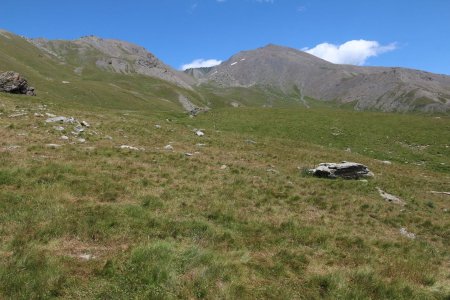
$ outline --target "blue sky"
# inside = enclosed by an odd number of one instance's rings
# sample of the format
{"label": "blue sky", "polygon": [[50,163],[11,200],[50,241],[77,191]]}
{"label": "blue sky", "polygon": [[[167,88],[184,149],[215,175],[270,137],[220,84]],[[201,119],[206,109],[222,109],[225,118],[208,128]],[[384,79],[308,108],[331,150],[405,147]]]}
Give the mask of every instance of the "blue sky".
{"label": "blue sky", "polygon": [[450,74],[450,1],[446,0],[376,0],[321,1],[317,0],[181,0],[146,1],[92,0],[88,1],[24,0],[1,0],[0,27],[21,35],[54,39],[72,39],[92,34],[102,37],[126,40],[143,46],[173,67],[178,68],[197,59],[225,60],[238,51],[257,48],[272,43],[307,50],[314,54],[336,62],[368,65],[399,66],[420,69],[438,73]]}

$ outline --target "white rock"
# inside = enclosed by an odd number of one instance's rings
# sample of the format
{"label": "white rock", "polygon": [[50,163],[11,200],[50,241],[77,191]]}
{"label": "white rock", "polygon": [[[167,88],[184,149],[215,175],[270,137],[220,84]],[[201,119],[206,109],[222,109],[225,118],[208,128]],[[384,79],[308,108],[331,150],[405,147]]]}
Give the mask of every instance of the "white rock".
{"label": "white rock", "polygon": [[60,137],[62,138],[60,139],[65,140],[69,140],[69,137],[64,135]]}
{"label": "white rock", "polygon": [[19,117],[26,116],[29,114],[25,112],[20,112],[22,113],[17,113],[9,115],[10,118],[14,118]]}
{"label": "white rock", "polygon": [[155,128],[160,129],[162,128],[162,126],[157,124],[156,123]]}
{"label": "white rock", "polygon": [[416,235],[414,233],[408,232],[406,228],[404,228],[404,227],[400,229],[400,234],[410,239],[415,239],[416,237]]}
{"label": "white rock", "polygon": [[50,118],[52,118],[56,117],[56,115],[51,113],[45,113],[46,116]]}
{"label": "white rock", "polygon": [[72,117],[68,118],[63,116],[59,116],[57,117],[52,117],[47,119],[46,122],[49,123],[54,123],[58,122],[63,123],[75,123],[78,121]]}
{"label": "white rock", "polygon": [[228,168],[228,166],[227,165],[223,165],[219,168],[222,170],[224,170]]}
{"label": "white rock", "polygon": [[169,145],[164,146],[164,150],[169,150],[170,151],[174,150],[173,146],[169,144]]}
{"label": "white rock", "polygon": [[127,145],[122,145],[121,144],[120,149],[129,150],[139,151],[139,148]]}
{"label": "white rock", "polygon": [[61,147],[61,145],[57,144],[46,144],[46,146],[47,148],[56,149]]}
{"label": "white rock", "polygon": [[385,200],[389,202],[395,203],[396,204],[403,205],[405,204],[403,200],[399,198],[398,197],[391,194],[387,193],[379,188],[378,186],[377,189],[381,197]]}
{"label": "white rock", "polygon": [[93,255],[89,254],[82,254],[78,256],[80,259],[85,260],[91,260],[95,258]]}
{"label": "white rock", "polygon": [[80,122],[81,125],[85,127],[90,127],[90,124],[87,122],[83,120],[83,121]]}
{"label": "white rock", "polygon": [[202,131],[200,130],[196,130],[198,131],[195,131],[195,133],[197,136],[201,136],[200,137],[205,135],[206,134]]}
{"label": "white rock", "polygon": [[40,113],[34,113],[34,116],[37,117],[44,117],[44,115]]}
{"label": "white rock", "polygon": [[189,157],[193,156],[193,154],[191,153],[185,153],[185,155]]}
{"label": "white rock", "polygon": [[62,81],[63,84],[69,84],[71,82],[67,81]]}
{"label": "white rock", "polygon": [[84,143],[87,141],[83,138],[80,138],[76,140],[80,143]]}
{"label": "white rock", "polygon": [[58,131],[63,131],[66,129],[64,127],[60,126],[54,126],[53,128]]}

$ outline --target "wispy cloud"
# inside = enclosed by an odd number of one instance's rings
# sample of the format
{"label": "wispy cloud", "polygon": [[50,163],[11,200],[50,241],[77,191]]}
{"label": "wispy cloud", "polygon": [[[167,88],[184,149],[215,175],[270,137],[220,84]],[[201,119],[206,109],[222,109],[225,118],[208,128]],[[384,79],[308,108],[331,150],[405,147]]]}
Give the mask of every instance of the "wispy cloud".
{"label": "wispy cloud", "polygon": [[254,2],[263,3],[274,3],[275,0],[254,0]]}
{"label": "wispy cloud", "polygon": [[197,59],[191,62],[192,63],[185,64],[181,66],[181,70],[184,70],[192,68],[193,68],[212,67],[218,65],[222,62],[221,60],[213,59]]}
{"label": "wispy cloud", "polygon": [[198,2],[196,2],[192,3],[189,7],[188,10],[187,10],[189,14],[195,13],[193,12],[197,9],[198,5]]}
{"label": "wispy cloud", "polygon": [[304,51],[311,54],[333,63],[341,64],[364,65],[368,58],[380,55],[380,54],[395,50],[397,47],[395,43],[393,43],[386,45],[380,45],[380,43],[376,41],[370,41],[361,39],[359,40],[354,40],[348,41],[340,45],[325,43],[320,44],[311,49],[307,48],[301,49]]}

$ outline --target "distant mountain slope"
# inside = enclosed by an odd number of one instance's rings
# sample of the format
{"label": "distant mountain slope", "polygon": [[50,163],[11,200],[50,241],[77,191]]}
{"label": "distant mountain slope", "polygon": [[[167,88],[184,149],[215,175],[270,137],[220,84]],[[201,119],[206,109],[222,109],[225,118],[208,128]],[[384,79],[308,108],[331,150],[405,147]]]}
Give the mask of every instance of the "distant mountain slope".
{"label": "distant mountain slope", "polygon": [[267,86],[278,89],[287,94],[297,91],[300,95],[328,101],[336,101],[342,103],[355,103],[355,109],[375,109],[385,111],[410,111],[414,110],[429,111],[448,111],[450,107],[450,76],[433,74],[428,72],[402,68],[374,67],[363,67],[333,64],[304,52],[289,48],[273,45],[268,46],[254,50],[241,52],[233,56],[228,60],[210,70],[199,72],[190,69],[189,72],[199,78],[201,83],[209,83],[222,88],[239,87]]}
{"label": "distant mountain slope", "polygon": [[189,90],[195,82],[193,78],[166,65],[143,47],[119,40],[105,39],[93,36],[87,36],[74,41],[50,40],[40,38],[36,39],[27,39],[32,43],[41,49],[64,60],[81,65],[77,72],[81,72],[83,66],[95,64],[98,68],[124,74],[128,74],[135,73],[154,77],[171,82]]}
{"label": "distant mountain slope", "polygon": [[[194,82],[190,76],[174,70],[162,63],[152,55],[146,52],[144,48],[117,41],[101,41],[96,38],[89,37],[76,42],[50,41],[40,39],[32,41],[3,30],[0,33],[0,71],[7,71],[12,70],[18,72],[28,80],[30,84],[36,88],[37,98],[44,97],[48,100],[71,106],[83,105],[112,108],[135,110],[170,111],[183,111],[183,106],[180,99],[187,99],[192,102],[194,106],[204,106],[202,96],[193,90],[187,82]],[[141,57],[141,66],[134,62],[139,61]],[[154,67],[144,65],[152,63]],[[108,64],[108,56],[112,63]]]}

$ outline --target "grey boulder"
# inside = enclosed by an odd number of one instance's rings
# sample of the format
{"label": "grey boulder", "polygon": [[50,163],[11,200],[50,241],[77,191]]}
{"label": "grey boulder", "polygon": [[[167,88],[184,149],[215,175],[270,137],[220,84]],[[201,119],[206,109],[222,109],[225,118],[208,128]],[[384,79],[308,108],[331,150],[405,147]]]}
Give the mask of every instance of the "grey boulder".
{"label": "grey boulder", "polygon": [[35,96],[34,88],[29,86],[27,80],[18,73],[12,71],[8,71],[0,74],[0,92],[3,92],[17,94],[25,94],[31,96]]}
{"label": "grey boulder", "polygon": [[334,178],[353,179],[358,179],[368,177],[373,177],[374,175],[368,168],[367,166],[358,163],[352,162],[348,162],[344,161],[340,163],[323,163],[319,164],[316,168],[308,170],[311,174],[317,177],[336,179]]}

